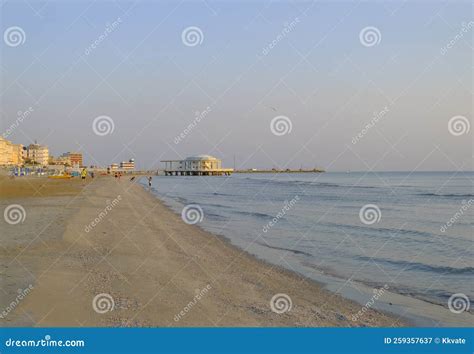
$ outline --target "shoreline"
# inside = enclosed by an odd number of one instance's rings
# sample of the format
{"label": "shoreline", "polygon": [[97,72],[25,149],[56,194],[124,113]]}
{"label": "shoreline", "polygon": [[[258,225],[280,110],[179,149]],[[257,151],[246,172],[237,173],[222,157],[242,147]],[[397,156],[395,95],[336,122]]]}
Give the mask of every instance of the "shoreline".
{"label": "shoreline", "polygon": [[[278,264],[273,261],[265,258],[264,254],[252,252],[246,248],[236,244],[234,239],[230,236],[212,231],[212,227],[196,224],[199,228],[220,238],[230,246],[234,247],[270,267],[275,267],[281,270],[315,283],[319,286],[346,299],[357,303],[363,308],[370,302],[372,308],[390,316],[398,317],[405,326],[425,327],[434,325],[447,327],[468,326],[472,323],[472,310],[461,313],[453,313],[444,305],[420,296],[405,294],[391,288],[384,288],[383,284],[379,286],[358,280],[349,280],[336,273],[311,266],[310,273],[312,277],[306,276],[303,269],[295,269],[288,265]],[[158,199],[171,211],[179,216],[184,205],[182,200],[178,202],[172,199],[164,199],[151,191],[147,191]],[[379,297],[376,302],[371,303],[373,297],[382,288],[384,295]],[[355,286],[346,286],[348,281]],[[273,248],[266,245],[262,245],[266,248]]]}
{"label": "shoreline", "polygon": [[[31,325],[48,327],[105,326],[159,327],[164,326],[232,326],[269,327],[372,326],[383,327],[406,325],[405,320],[369,308],[356,322],[350,317],[362,309],[360,304],[328,291],[314,281],[289,270],[273,265],[243,251],[220,237],[193,225],[187,225],[167,206],[137,183],[131,183],[125,178],[118,182],[108,177],[99,177],[88,184],[75,195],[62,196],[64,203],[72,203],[74,210],[53,222],[66,227],[59,238],[52,231],[45,240],[41,235],[38,241],[3,251],[24,264],[35,279],[32,290],[5,319],[0,319],[1,326]],[[7,230],[10,237],[18,234],[27,224],[35,221],[32,210],[42,207],[31,204],[31,200],[21,199],[28,214],[25,224],[11,225]],[[291,310],[280,313],[272,311],[270,301],[276,294],[286,294],[291,304]],[[94,307],[94,299],[101,294],[108,294],[113,302],[113,309],[100,314],[101,308]],[[100,221],[86,233],[85,229],[118,195],[122,197]],[[10,288],[18,287],[21,277],[13,275],[12,266],[3,269],[2,279],[7,276]],[[283,302],[278,303],[276,310],[290,308]],[[50,200],[49,204],[58,202]]]}

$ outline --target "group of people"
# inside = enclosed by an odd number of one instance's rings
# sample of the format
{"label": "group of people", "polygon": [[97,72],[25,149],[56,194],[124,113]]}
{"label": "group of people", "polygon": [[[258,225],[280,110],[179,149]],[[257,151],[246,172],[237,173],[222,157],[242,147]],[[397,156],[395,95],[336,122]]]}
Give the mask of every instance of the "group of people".
{"label": "group of people", "polygon": [[[149,187],[151,188],[152,184],[152,176],[149,176],[148,178],[147,176],[148,186]],[[134,176],[131,178],[130,179],[131,182],[135,180],[135,176]]]}
{"label": "group of people", "polygon": [[[84,180],[85,180],[88,174],[88,172],[86,168],[83,168],[81,171],[81,179]],[[95,174],[92,170],[89,175],[90,175],[91,178],[94,178],[95,176]]]}
{"label": "group of people", "polygon": [[[152,186],[152,176],[148,176],[150,177],[147,177],[148,185],[149,188],[153,187]],[[133,176],[130,180],[130,181],[134,181],[135,180],[135,176]]]}
{"label": "group of people", "polygon": [[[83,168],[81,172],[81,179],[84,180],[85,180],[88,173],[86,168]],[[118,171],[114,173],[114,176],[116,180],[120,180],[122,176],[122,172]],[[148,183],[148,187],[151,188],[152,186],[152,176],[148,176],[147,179]],[[93,179],[94,177],[94,172],[91,172],[90,175]],[[135,180],[135,176],[131,177],[130,181],[134,181]]]}
{"label": "group of people", "polygon": [[[85,180],[88,174],[88,172],[86,168],[83,168],[81,172],[81,179],[84,180]],[[93,178],[95,177],[95,173],[93,171],[89,173],[90,177]]]}

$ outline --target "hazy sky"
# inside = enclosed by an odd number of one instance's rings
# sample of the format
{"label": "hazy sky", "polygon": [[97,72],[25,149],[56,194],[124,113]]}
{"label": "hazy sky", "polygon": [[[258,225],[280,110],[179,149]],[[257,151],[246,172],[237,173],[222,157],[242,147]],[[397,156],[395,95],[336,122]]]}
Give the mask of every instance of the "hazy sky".
{"label": "hazy sky", "polygon": [[[235,153],[238,167],[321,167],[331,170],[473,170],[473,164],[473,18],[472,3],[468,1],[319,2],[223,1],[58,1],[1,1],[1,129],[13,142],[27,144],[34,140],[49,146],[54,156],[69,150],[82,150],[87,164],[105,164],[134,157],[140,168],[158,168],[160,159],[171,159],[206,153],[221,157],[227,167],[232,167]],[[111,117],[104,124],[94,130],[94,120],[101,116]],[[271,122],[276,116],[285,116],[276,127],[272,133]],[[19,120],[18,114],[31,108],[33,112]],[[113,122],[113,130],[97,130]],[[448,122],[454,117],[452,129],[448,129]],[[196,119],[196,112],[202,112],[201,119]]]}

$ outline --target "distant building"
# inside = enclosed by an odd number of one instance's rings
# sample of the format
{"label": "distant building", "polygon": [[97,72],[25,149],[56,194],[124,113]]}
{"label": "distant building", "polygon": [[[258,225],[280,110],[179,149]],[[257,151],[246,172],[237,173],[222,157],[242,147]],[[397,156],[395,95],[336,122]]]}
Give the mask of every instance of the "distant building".
{"label": "distant building", "polygon": [[61,160],[74,167],[82,167],[83,165],[83,157],[82,153],[78,152],[66,152],[61,155],[58,159]]}
{"label": "distant building", "polygon": [[205,175],[230,175],[233,171],[233,169],[228,169],[222,168],[222,164],[221,160],[209,155],[198,155],[189,157],[184,160],[162,160],[165,164],[165,175],[196,175],[200,176]]}
{"label": "distant building", "polygon": [[20,144],[14,144],[10,141],[0,137],[0,165],[19,165],[23,164],[23,146]]}
{"label": "distant building", "polygon": [[51,162],[53,165],[58,165],[71,166],[71,161],[69,157],[67,156],[61,156],[63,155],[56,157],[52,157]]}
{"label": "distant building", "polygon": [[30,144],[27,148],[27,157],[30,161],[30,162],[38,164],[44,166],[48,165],[49,161],[49,150],[47,146],[40,145],[35,143],[36,144]]}
{"label": "distant building", "polygon": [[0,165],[6,165],[10,164],[8,163],[10,159],[10,148],[8,144],[9,142],[6,140],[0,137]]}
{"label": "distant building", "polygon": [[110,169],[113,170],[117,170],[119,168],[119,164],[115,163],[113,163],[110,165]]}
{"label": "distant building", "polygon": [[23,160],[26,160],[28,157],[28,150],[26,146],[23,146],[22,150],[22,154]]}
{"label": "distant building", "polygon": [[135,164],[134,159],[131,159],[127,162],[121,162],[120,165],[120,169],[127,170],[134,170],[135,168]]}
{"label": "distant building", "polygon": [[21,144],[12,144],[12,164],[15,165],[21,165],[24,163],[23,152],[23,145]]}

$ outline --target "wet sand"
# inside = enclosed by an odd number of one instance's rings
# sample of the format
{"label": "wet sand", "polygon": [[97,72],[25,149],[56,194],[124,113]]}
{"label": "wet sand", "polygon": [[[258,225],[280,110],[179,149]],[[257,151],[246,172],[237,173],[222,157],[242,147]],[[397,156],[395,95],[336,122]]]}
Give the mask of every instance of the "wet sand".
{"label": "wet sand", "polygon": [[[139,185],[130,182],[127,177],[118,182],[110,177],[100,177],[83,185],[81,180],[15,179],[0,179],[0,203],[3,211],[10,204],[21,204],[27,213],[23,223],[11,225],[2,220],[0,279],[3,291],[0,302],[1,310],[6,308],[18,298],[18,294],[24,295],[0,321],[2,326],[186,326],[397,326],[405,324],[400,318],[370,309],[354,322],[350,319],[361,310],[361,305],[325,290],[318,284],[296,274],[265,263],[231,245],[226,241],[193,225],[189,225]],[[286,294],[291,300],[291,310],[280,313],[273,312],[270,303],[275,294]],[[288,298],[282,297],[273,310],[288,310]],[[32,290],[25,294],[23,290],[31,285]]]}

